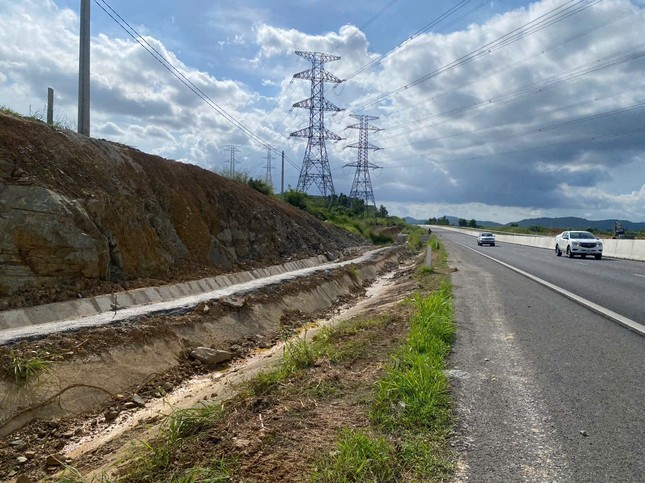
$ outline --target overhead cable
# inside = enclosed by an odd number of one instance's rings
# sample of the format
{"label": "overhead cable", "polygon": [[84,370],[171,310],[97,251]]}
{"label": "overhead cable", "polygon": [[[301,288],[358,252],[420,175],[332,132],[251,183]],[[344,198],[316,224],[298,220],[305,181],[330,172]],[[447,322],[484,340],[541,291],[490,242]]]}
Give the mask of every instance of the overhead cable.
{"label": "overhead cable", "polygon": [[275,152],[280,152],[273,147],[240,121],[236,119],[220,106],[209,96],[205,93],[169,61],[122,17],[108,4],[106,0],[93,0],[97,5],[140,45],[149,53],[167,70],[183,84],[200,98],[210,107],[241,131],[264,147],[270,149]]}
{"label": "overhead cable", "polygon": [[410,88],[420,84],[443,73],[480,58],[548,27],[603,1],[604,0],[594,0],[590,2],[586,0],[570,0],[563,5],[559,6],[540,16],[522,25],[469,53],[411,82],[358,107],[353,110],[363,110]]}
{"label": "overhead cable", "polygon": [[[448,118],[469,111],[478,110],[483,108],[494,107],[534,95],[543,93],[544,91],[558,87],[588,75],[645,57],[645,42],[604,57],[596,59],[588,63],[576,67],[562,74],[538,83],[533,83],[511,92],[497,98],[491,98],[466,106],[453,109],[388,128],[390,132],[396,129],[425,123],[442,118]],[[396,136],[389,136],[385,139]]]}
{"label": "overhead cable", "polygon": [[[435,26],[468,3],[473,0],[461,0],[458,4],[452,7],[447,11],[443,13],[438,17],[417,31],[405,40],[394,47],[382,55],[361,67],[344,78],[341,82],[344,82],[381,63],[384,58],[391,56],[394,52],[411,43],[423,33]],[[481,5],[474,10],[476,10],[489,3],[489,0],[485,0]]]}

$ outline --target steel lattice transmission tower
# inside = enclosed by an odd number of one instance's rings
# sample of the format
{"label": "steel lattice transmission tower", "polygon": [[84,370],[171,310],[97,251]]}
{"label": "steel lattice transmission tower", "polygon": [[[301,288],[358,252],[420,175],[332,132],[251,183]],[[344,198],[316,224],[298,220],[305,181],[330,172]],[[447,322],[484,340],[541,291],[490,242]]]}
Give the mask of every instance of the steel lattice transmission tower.
{"label": "steel lattice transmission tower", "polygon": [[296,103],[291,107],[308,108],[310,115],[308,127],[289,134],[296,137],[307,137],[308,141],[300,173],[297,187],[298,191],[306,192],[314,183],[324,197],[334,196],[335,192],[325,144],[325,139],[342,140],[340,136],[326,129],[324,125],[324,111],[331,111],[337,112],[342,110],[324,98],[324,82],[341,83],[341,80],[324,69],[324,63],[338,60],[342,57],[323,53],[296,51],[296,54],[312,62],[312,68],[294,75],[293,79],[305,79],[311,81],[311,97]]}
{"label": "steel lattice transmission tower", "polygon": [[229,161],[229,169],[228,174],[230,178],[234,178],[235,176],[235,162],[236,164],[235,157],[235,153],[240,151],[239,150],[235,145],[229,145],[228,147],[230,152]]}
{"label": "steel lattice transmission tower", "polygon": [[270,186],[273,188],[272,173],[272,148],[271,146],[267,146],[266,165],[265,183]]}
{"label": "steel lattice transmission tower", "polygon": [[356,170],[349,197],[364,200],[366,209],[370,206],[376,207],[370,175],[369,169],[377,169],[381,167],[368,162],[369,150],[380,150],[381,148],[373,145],[368,142],[368,132],[373,131],[377,132],[382,130],[382,129],[369,125],[369,121],[379,119],[378,117],[365,115],[357,115],[353,114],[350,116],[359,120],[359,123],[348,126],[348,128],[359,129],[359,142],[345,146],[358,149],[358,157],[356,163],[345,164],[345,167],[356,167]]}

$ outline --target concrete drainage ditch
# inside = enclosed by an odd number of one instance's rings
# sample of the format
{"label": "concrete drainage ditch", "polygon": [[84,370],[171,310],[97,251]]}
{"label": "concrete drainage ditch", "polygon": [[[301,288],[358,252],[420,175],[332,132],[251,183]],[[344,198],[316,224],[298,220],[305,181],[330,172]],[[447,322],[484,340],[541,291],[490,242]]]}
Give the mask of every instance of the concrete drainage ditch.
{"label": "concrete drainage ditch", "polygon": [[[230,351],[237,357],[247,356],[258,347],[273,347],[301,323],[363,292],[365,286],[386,270],[399,266],[403,253],[400,248],[383,250],[359,263],[318,270],[308,276],[284,281],[218,301],[199,302],[192,310],[180,315],[142,316],[111,325],[48,336],[37,341],[18,343],[31,347],[34,352],[43,351],[48,353],[52,361],[47,372],[35,381],[20,385],[8,380],[0,380],[0,436],[7,436],[35,420],[55,421],[93,412],[102,416],[116,419],[125,408],[133,407],[133,394],[141,395],[148,400],[165,397],[200,369],[208,387],[219,376],[209,368],[199,368],[199,364],[187,357],[191,350],[200,346]],[[163,374],[171,374],[162,385],[155,382]]]}

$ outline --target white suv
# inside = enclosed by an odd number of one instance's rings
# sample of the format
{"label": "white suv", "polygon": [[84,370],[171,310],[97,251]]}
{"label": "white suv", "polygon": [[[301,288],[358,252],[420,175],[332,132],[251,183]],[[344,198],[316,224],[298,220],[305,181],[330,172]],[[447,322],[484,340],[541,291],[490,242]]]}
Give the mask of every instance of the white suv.
{"label": "white suv", "polygon": [[591,233],[587,231],[565,231],[555,237],[555,252],[557,256],[561,256],[563,252],[570,258],[578,255],[584,258],[588,255],[593,255],[598,260],[602,258],[602,254],[603,246],[602,241],[597,238]]}

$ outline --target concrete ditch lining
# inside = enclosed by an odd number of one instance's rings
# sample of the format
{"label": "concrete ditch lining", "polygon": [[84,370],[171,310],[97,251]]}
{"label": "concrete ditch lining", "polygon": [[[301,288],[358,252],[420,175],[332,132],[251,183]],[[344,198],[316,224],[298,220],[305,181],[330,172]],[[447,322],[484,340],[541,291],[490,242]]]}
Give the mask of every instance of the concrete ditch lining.
{"label": "concrete ditch lining", "polygon": [[175,284],[142,288],[111,294],[0,312],[0,343],[5,343],[18,338],[18,334],[26,327],[31,327],[35,330],[29,336],[49,332],[46,327],[68,321],[75,321],[77,326],[85,326],[104,325],[147,313],[193,306],[202,301],[220,298],[253,289],[259,286],[308,275],[317,272],[336,268],[369,260],[389,247],[369,251],[357,258],[339,262],[331,262],[323,255],[272,266],[266,268],[228,274]]}
{"label": "concrete ditch lining", "polygon": [[[71,358],[52,362],[45,377],[22,389],[10,377],[0,381],[0,393],[5,395],[0,406],[0,437],[6,436],[35,419],[64,418],[99,408],[112,398],[111,394],[124,394],[138,389],[155,375],[161,374],[186,362],[186,349],[200,346],[232,350],[233,346],[261,340],[275,342],[282,338],[282,317],[317,318],[345,298],[353,300],[362,295],[361,289],[370,284],[386,271],[401,264],[401,247],[394,246],[372,251],[358,258],[282,274],[271,279],[256,280],[221,289],[220,293],[235,293],[230,302],[216,299],[209,293],[203,295],[205,306],[222,305],[221,310],[210,311],[189,309],[189,317],[172,320],[147,321],[132,317],[124,317],[123,325],[141,326],[129,334],[118,327],[94,335],[94,342],[102,341],[88,352],[76,352]],[[89,334],[70,334],[67,347],[83,344]],[[105,318],[110,324],[112,314],[107,313],[85,318]],[[55,324],[42,324],[51,332],[61,333]],[[123,310],[141,310],[154,311],[150,305]],[[269,289],[261,292],[247,288],[253,285]],[[172,301],[159,303],[157,307],[169,305]],[[1,339],[4,335],[13,330],[0,332]],[[35,327],[23,327],[30,332]],[[192,296],[191,304],[199,297]],[[275,293],[275,297],[265,295]]]}

